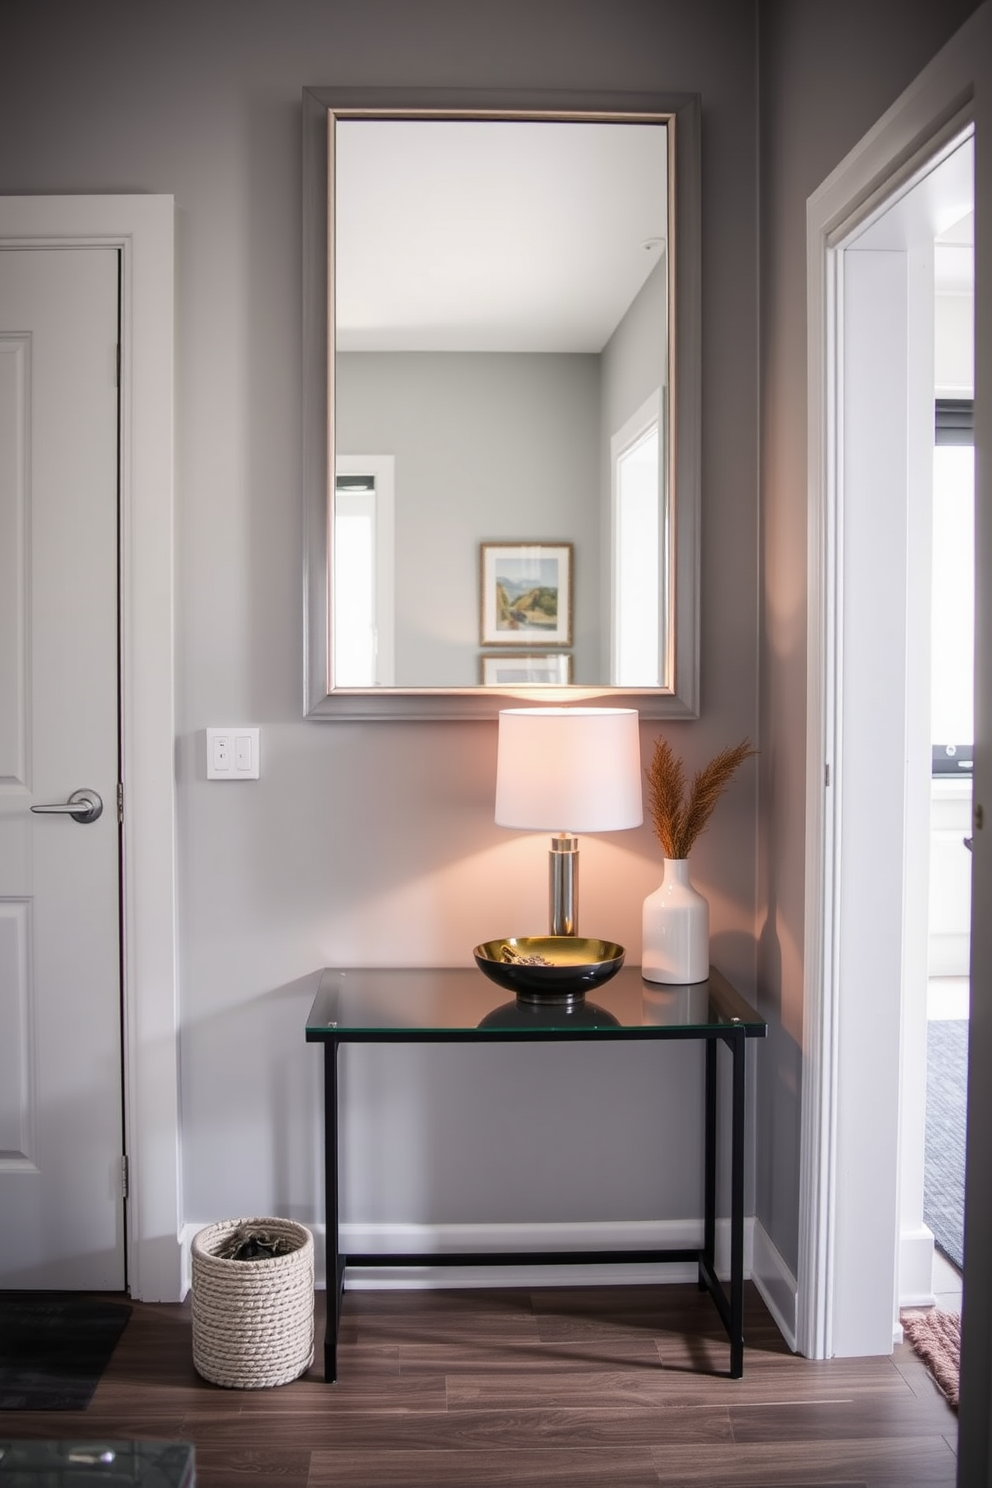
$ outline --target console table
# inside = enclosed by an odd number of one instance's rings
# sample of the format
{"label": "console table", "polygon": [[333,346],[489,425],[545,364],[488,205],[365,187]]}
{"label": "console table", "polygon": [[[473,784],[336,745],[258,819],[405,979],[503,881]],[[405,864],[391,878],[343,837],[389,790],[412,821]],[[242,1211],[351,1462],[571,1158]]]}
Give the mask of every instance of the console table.
{"label": "console table", "polygon": [[[517,1002],[476,969],[324,969],[306,1027],[306,1041],[324,1044],[324,1142],[327,1273],[327,1320],[324,1344],[325,1380],[332,1383],[337,1377],[337,1340],[346,1267],[537,1264],[696,1261],[699,1285],[711,1294],[730,1339],[730,1377],[743,1375],[744,1187],[745,1155],[745,1041],[766,1035],[765,1022],[715,968],[706,982],[670,987],[643,980],[639,967],[626,966],[592,996],[567,1004],[545,1005]],[[704,1113],[704,1230],[702,1247],[580,1251],[341,1254],[339,1233],[337,1053],[342,1043],[474,1043],[567,1040],[701,1040],[705,1042]],[[715,1272],[717,1131],[717,1048],[721,1041],[730,1050],[731,1122],[730,1286],[728,1294]]]}

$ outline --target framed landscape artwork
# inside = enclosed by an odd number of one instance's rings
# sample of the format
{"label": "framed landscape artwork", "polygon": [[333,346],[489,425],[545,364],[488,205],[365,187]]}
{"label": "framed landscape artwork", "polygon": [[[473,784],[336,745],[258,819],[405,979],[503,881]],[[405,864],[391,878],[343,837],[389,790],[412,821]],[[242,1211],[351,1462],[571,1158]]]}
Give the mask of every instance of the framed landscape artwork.
{"label": "framed landscape artwork", "polygon": [[572,656],[568,653],[500,653],[483,655],[480,659],[480,680],[483,685],[514,687],[532,685],[548,686],[569,685],[572,680]]}
{"label": "framed landscape artwork", "polygon": [[480,548],[480,644],[485,645],[568,646],[572,644],[572,543],[481,543]]}

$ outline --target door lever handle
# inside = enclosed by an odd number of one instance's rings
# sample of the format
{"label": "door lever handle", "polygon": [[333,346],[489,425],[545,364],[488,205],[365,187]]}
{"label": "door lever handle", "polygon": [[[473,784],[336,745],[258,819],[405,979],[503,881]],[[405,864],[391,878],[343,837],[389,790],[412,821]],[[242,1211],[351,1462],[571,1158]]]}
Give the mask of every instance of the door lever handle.
{"label": "door lever handle", "polygon": [[98,793],[89,789],[80,789],[72,793],[65,803],[34,805],[29,809],[36,814],[68,815],[81,824],[92,823],[99,818],[103,810],[103,801]]}

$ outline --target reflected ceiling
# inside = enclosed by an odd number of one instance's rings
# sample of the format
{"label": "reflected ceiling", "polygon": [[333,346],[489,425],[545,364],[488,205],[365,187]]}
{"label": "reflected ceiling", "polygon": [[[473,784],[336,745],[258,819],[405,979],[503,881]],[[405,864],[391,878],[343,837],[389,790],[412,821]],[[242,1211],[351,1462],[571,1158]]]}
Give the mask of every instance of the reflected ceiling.
{"label": "reflected ceiling", "polygon": [[665,130],[649,125],[573,124],[554,122],[461,121],[455,130],[446,120],[339,120],[336,133],[336,200],[348,202],[348,213],[338,213],[335,249],[336,344],[339,350],[406,350],[600,352],[664,252],[667,204],[667,144]]}

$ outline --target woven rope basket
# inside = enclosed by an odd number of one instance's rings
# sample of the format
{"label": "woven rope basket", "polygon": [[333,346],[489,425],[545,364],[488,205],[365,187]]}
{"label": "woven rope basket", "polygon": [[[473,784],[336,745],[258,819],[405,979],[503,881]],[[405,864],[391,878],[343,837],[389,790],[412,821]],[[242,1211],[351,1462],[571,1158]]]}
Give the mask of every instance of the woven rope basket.
{"label": "woven rope basket", "polygon": [[[314,1354],[314,1251],[312,1235],[304,1226],[282,1218],[224,1220],[199,1231],[192,1241],[192,1335],[194,1368],[207,1380],[226,1387],[248,1389],[269,1387],[294,1381],[311,1365]],[[229,1260],[217,1254],[236,1230],[243,1228],[272,1235],[295,1247],[286,1254],[253,1260]]]}

